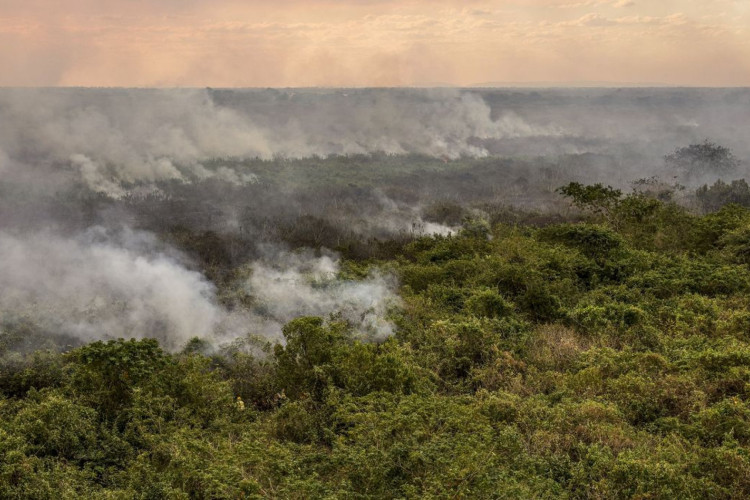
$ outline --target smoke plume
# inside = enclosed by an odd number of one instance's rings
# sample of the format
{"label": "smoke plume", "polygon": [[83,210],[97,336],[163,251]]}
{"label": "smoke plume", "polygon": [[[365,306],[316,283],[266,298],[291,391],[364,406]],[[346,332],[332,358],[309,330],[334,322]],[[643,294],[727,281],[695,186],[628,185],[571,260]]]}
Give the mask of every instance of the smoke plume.
{"label": "smoke plume", "polygon": [[215,303],[213,286],[199,273],[187,269],[171,255],[154,250],[150,235],[128,232],[121,234],[119,245],[99,230],[93,230],[76,237],[70,238],[49,232],[15,235],[0,231],[0,282],[4,283],[0,299],[0,315],[6,319],[13,318],[29,320],[45,331],[64,334],[88,341],[105,338],[156,337],[169,348],[175,348],[194,336],[206,337],[212,334],[222,319],[222,311]]}
{"label": "smoke plume", "polygon": [[387,319],[389,309],[398,304],[395,279],[391,276],[373,273],[363,280],[339,279],[340,266],[338,256],[328,252],[316,258],[310,251],[292,253],[276,251],[252,265],[252,274],[246,284],[247,291],[257,300],[256,311],[263,317],[274,321],[281,325],[299,316],[317,316],[328,317],[333,314],[340,314],[341,318],[349,322],[362,337],[372,339],[383,339],[393,333],[393,326]]}
{"label": "smoke plume", "polygon": [[[356,258],[380,258],[361,250],[394,235],[451,234],[457,230],[463,207],[478,202],[509,203],[538,208],[541,196],[553,197],[554,189],[571,180],[627,186],[636,179],[664,173],[664,156],[678,147],[710,138],[731,148],[739,159],[737,176],[746,173],[750,152],[743,128],[750,105],[747,90],[670,89],[472,90],[428,89],[270,90],[0,89],[0,322],[29,321],[45,332],[69,335],[84,341],[116,337],[155,337],[174,350],[196,335],[219,343],[252,333],[279,340],[282,324],[300,315],[341,316],[364,338],[382,338],[393,333],[387,314],[398,301],[394,278],[377,272],[358,280],[343,278],[338,255],[319,250],[322,246],[358,253]],[[249,269],[249,277],[238,286],[253,299],[250,308],[224,306],[225,283],[210,273],[211,262],[199,261],[206,252],[225,270]],[[449,203],[429,217],[422,209],[441,199]],[[278,250],[281,245],[318,248],[318,252]],[[669,184],[684,181],[669,174]],[[172,241],[185,255],[163,241]],[[338,155],[367,155],[345,159]]]}
{"label": "smoke plume", "polygon": [[57,164],[72,169],[90,189],[116,197],[123,196],[127,185],[173,180],[186,182],[214,177],[237,184],[255,181],[253,175],[221,165],[221,159],[278,158],[297,158],[382,152],[392,154],[417,153],[438,157],[486,156],[489,152],[477,142],[482,140],[561,134],[554,126],[536,127],[511,112],[493,120],[490,108],[479,95],[454,91],[435,91],[421,95],[376,92],[371,94],[321,96],[313,93],[272,95],[241,91],[227,102],[226,96],[206,90],[125,90],[5,89],[0,92],[0,112],[6,125],[0,127],[0,146],[10,157],[32,164]]}
{"label": "smoke plume", "polygon": [[247,291],[254,297],[256,305],[251,311],[229,311],[217,302],[215,286],[198,272],[189,270],[181,254],[158,242],[151,234],[126,230],[114,234],[100,227],[71,238],[47,231],[22,234],[0,233],[0,281],[4,285],[0,298],[0,317],[5,321],[27,321],[42,331],[69,336],[85,341],[113,338],[156,338],[168,349],[179,349],[191,338],[198,337],[219,344],[247,334],[257,334],[280,341],[283,324],[296,317],[310,315],[327,317],[336,313],[350,323],[363,339],[382,339],[392,333],[392,326],[386,319],[389,308],[397,304],[395,281],[386,275],[374,274],[361,281],[338,279],[339,262],[334,253],[316,257],[310,252],[281,252],[252,264],[252,274],[246,283]]}

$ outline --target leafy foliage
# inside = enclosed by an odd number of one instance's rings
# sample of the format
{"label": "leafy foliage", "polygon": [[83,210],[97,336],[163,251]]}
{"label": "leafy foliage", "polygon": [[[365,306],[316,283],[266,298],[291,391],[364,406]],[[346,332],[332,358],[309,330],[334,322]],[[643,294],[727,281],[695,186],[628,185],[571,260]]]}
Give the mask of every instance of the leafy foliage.
{"label": "leafy foliage", "polygon": [[[400,275],[403,307],[393,314],[397,334],[381,343],[363,343],[337,318],[297,318],[284,327],[284,342],[273,347],[250,337],[220,349],[195,339],[180,353],[167,353],[153,340],[96,342],[59,354],[52,350],[24,353],[15,350],[23,327],[4,330],[0,386],[0,498],[270,498],[742,498],[750,496],[750,273],[750,210],[733,204],[702,217],[648,195],[578,185],[562,191],[588,211],[584,221],[525,226],[467,219],[465,230],[453,236],[416,237],[402,245],[398,257],[382,262]],[[366,275],[368,263],[350,261],[343,268],[353,275]],[[436,217],[453,216],[456,207],[435,208]]]}
{"label": "leafy foliage", "polygon": [[738,167],[739,163],[730,149],[705,139],[704,143],[694,144],[679,148],[664,157],[667,166],[675,169],[688,177],[699,178],[707,175],[725,175],[731,173]]}

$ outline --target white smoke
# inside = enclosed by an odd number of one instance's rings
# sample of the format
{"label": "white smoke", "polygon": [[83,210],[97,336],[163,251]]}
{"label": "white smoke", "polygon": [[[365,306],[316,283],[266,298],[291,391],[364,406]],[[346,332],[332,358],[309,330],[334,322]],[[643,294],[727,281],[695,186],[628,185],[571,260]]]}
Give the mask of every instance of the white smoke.
{"label": "white smoke", "polygon": [[387,319],[389,310],[399,303],[395,291],[396,285],[393,277],[373,272],[364,280],[339,279],[340,264],[336,255],[330,253],[315,257],[311,251],[295,253],[285,252],[275,252],[272,257],[252,264],[252,274],[246,284],[247,291],[257,300],[256,311],[266,319],[275,322],[280,326],[297,317],[304,316],[315,316],[328,317],[333,314],[340,314],[343,319],[349,322],[362,337],[372,339],[383,339],[393,333],[393,326]]}
{"label": "white smoke", "polygon": [[336,313],[351,323],[363,339],[382,339],[392,333],[392,326],[386,319],[389,308],[397,304],[394,279],[376,273],[360,281],[338,279],[339,261],[333,253],[317,257],[310,253],[279,253],[270,264],[268,258],[252,264],[252,275],[245,286],[259,306],[252,311],[228,311],[217,302],[215,287],[201,274],[186,268],[179,253],[162,245],[149,233],[124,230],[114,234],[101,228],[94,228],[81,235],[69,237],[47,231],[19,234],[0,232],[0,284],[0,322],[25,319],[47,332],[70,335],[84,341],[117,338],[157,338],[168,350],[180,349],[190,338],[201,337],[219,344],[247,334],[261,334],[272,340],[280,340],[282,326],[293,318],[309,315],[328,317]]}
{"label": "white smoke", "polygon": [[561,134],[555,127],[531,125],[516,115],[508,113],[493,120],[490,108],[478,94],[455,91],[436,91],[415,95],[373,91],[350,97],[287,94],[268,105],[261,94],[238,91],[232,103],[220,104],[209,90],[113,90],[5,89],[0,92],[0,146],[10,158],[23,163],[40,162],[68,165],[78,172],[81,180],[93,190],[121,197],[127,185],[168,180],[188,181],[213,177],[237,184],[255,181],[254,175],[221,164],[222,158],[245,159],[300,158],[340,154],[417,153],[438,157],[485,156],[489,154],[476,140]]}
{"label": "white smoke", "polygon": [[271,157],[265,140],[254,126],[231,110],[215,106],[204,91],[180,90],[158,92],[118,91],[103,94],[92,91],[87,97],[60,90],[17,90],[0,91],[0,113],[8,125],[0,128],[0,147],[5,148],[10,156],[24,162],[28,158],[38,161],[67,164],[79,172],[83,182],[93,190],[117,197],[124,193],[123,184],[153,183],[157,181],[202,179],[213,177],[238,184],[254,181],[252,176],[240,174],[226,167],[208,168],[201,163],[209,159],[228,157]]}
{"label": "white smoke", "polygon": [[315,155],[324,156],[335,154],[366,154],[376,152],[395,154],[417,153],[437,157],[455,159],[463,156],[478,157],[486,156],[489,152],[477,143],[477,139],[495,139],[550,135],[561,135],[561,131],[551,126],[542,127],[531,125],[513,113],[507,113],[494,120],[490,108],[480,95],[452,90],[432,90],[418,94],[377,92],[333,100],[312,101],[304,107],[305,115],[297,115],[281,130],[273,130],[273,137],[282,138],[272,148],[277,155],[297,158]]}
{"label": "white smoke", "polygon": [[412,234],[418,236],[437,235],[446,236],[456,234],[459,228],[424,220],[421,214],[421,207],[397,202],[381,192],[377,192],[378,199],[380,206],[380,211],[376,216],[365,222],[370,226],[359,229],[364,234],[369,234],[380,230],[392,234]]}
{"label": "white smoke", "polygon": [[194,336],[206,337],[214,332],[222,319],[222,312],[214,301],[214,287],[199,273],[188,270],[167,253],[143,251],[148,238],[136,233],[126,233],[116,242],[101,238],[96,230],[70,239],[47,231],[18,235],[0,232],[0,280],[3,288],[0,297],[0,317],[27,317],[47,331],[68,334],[86,341],[122,337],[156,337],[168,348],[175,348]]}
{"label": "white smoke", "polygon": [[10,159],[6,153],[0,148],[0,175],[10,169]]}

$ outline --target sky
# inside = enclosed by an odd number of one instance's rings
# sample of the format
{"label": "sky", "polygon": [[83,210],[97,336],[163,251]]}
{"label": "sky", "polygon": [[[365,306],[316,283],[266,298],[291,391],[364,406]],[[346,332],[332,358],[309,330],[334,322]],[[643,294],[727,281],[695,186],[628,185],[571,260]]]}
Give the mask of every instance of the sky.
{"label": "sky", "polygon": [[532,85],[631,85],[750,86],[750,0],[243,0],[0,0],[0,86],[229,87],[304,87]]}

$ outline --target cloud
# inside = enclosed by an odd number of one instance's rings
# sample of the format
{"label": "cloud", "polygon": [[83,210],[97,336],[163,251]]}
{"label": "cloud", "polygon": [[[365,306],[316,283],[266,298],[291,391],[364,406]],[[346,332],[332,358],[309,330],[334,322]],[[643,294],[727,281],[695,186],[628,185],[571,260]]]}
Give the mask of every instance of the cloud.
{"label": "cloud", "polygon": [[564,25],[571,26],[580,26],[597,27],[612,26],[618,23],[598,14],[591,13],[585,15],[578,19],[569,23],[565,23]]}
{"label": "cloud", "polygon": [[636,5],[635,0],[584,0],[586,1],[566,2],[557,6],[564,8],[579,8],[603,6],[608,6],[616,8],[632,7]]}
{"label": "cloud", "polygon": [[[655,61],[668,60],[684,84],[701,84],[710,76],[714,83],[748,85],[748,77],[725,69],[721,61],[706,59],[713,71],[685,71],[677,56],[680,51],[673,34],[660,29],[645,33],[652,50],[633,59],[631,46],[644,38],[644,24],[617,22],[617,13],[626,10],[632,19],[668,19],[680,10],[693,29],[694,43],[739,62],[750,59],[748,12],[739,2],[634,2],[630,0],[519,0],[459,2],[391,1],[345,2],[327,0],[267,2],[207,1],[180,2],[74,1],[63,5],[37,1],[6,1],[0,31],[0,61],[5,69],[0,79],[2,85],[185,86],[311,86],[423,85],[435,82],[462,85],[480,82],[534,79],[534,75],[549,74],[545,79],[570,80],[563,66],[553,72],[549,60],[560,51],[578,51],[578,64],[599,68],[599,80],[607,80],[610,70],[602,65],[596,53],[579,52],[578,45],[592,42],[591,34],[579,28],[618,26],[617,32],[605,37],[608,57],[620,68],[628,68],[627,80],[649,80],[647,73]],[[548,42],[545,46],[525,48],[527,41]],[[570,29],[552,33],[547,26],[565,26]],[[583,15],[596,16],[575,24]]]}

